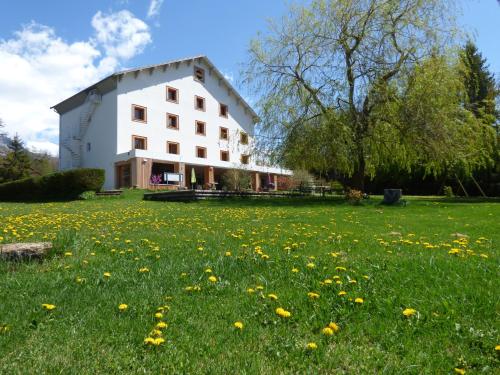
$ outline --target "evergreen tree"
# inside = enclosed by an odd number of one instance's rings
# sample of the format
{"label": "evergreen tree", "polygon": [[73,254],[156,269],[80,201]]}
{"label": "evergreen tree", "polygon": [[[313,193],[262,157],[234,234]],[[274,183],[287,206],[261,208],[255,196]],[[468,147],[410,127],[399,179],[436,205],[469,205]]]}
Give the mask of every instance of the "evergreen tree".
{"label": "evergreen tree", "polygon": [[3,182],[11,181],[21,179],[30,176],[31,168],[31,161],[27,151],[25,149],[22,141],[17,134],[8,144],[9,152],[4,159],[0,168],[0,181]]}
{"label": "evergreen tree", "polygon": [[500,114],[496,107],[496,100],[499,93],[493,74],[489,70],[486,60],[478,50],[476,46],[472,41],[468,41],[462,51],[461,56],[461,60],[463,65],[462,72],[464,84],[467,95],[465,106],[479,118],[488,123],[493,124],[498,119],[500,119]]}

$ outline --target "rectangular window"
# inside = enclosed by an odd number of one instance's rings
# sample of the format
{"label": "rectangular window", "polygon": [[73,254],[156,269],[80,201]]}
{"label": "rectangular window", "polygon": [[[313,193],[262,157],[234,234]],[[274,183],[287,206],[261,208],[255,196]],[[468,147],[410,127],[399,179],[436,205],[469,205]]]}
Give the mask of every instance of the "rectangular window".
{"label": "rectangular window", "polygon": [[179,143],[175,142],[167,142],[167,153],[172,154],[179,154],[180,152],[180,148]]}
{"label": "rectangular window", "polygon": [[246,155],[242,154],[241,157],[241,163],[244,164],[249,164],[249,155]]}
{"label": "rectangular window", "polygon": [[220,104],[220,111],[219,115],[222,117],[223,117],[227,118],[228,116],[228,106],[224,104]]}
{"label": "rectangular window", "polygon": [[240,135],[240,143],[244,145],[247,145],[248,143],[248,134],[247,134],[243,132],[241,132]]}
{"label": "rectangular window", "polygon": [[199,158],[206,158],[207,156],[207,152],[206,148],[198,146],[196,148],[196,156]]}
{"label": "rectangular window", "polygon": [[134,136],[136,135],[132,136],[132,141],[133,149],[147,150],[147,139],[146,137]]}
{"label": "rectangular window", "polygon": [[224,127],[220,127],[220,139],[223,140],[228,140],[228,129]]}
{"label": "rectangular window", "polygon": [[89,152],[91,151],[91,143],[89,142],[87,142],[86,147],[86,151]]}
{"label": "rectangular window", "polygon": [[197,66],[194,66],[194,79],[197,81],[201,82],[205,82],[205,73],[204,69],[201,68]]}
{"label": "rectangular window", "polygon": [[168,113],[167,116],[167,127],[171,129],[175,129],[178,130],[179,128],[179,116],[177,115]]}
{"label": "rectangular window", "polygon": [[136,105],[132,105],[132,120],[134,121],[147,123],[147,108],[142,106]]}
{"label": "rectangular window", "polygon": [[221,150],[220,153],[220,157],[221,161],[225,161],[228,162],[229,160],[229,151],[225,151]]}
{"label": "rectangular window", "polygon": [[177,103],[179,102],[178,93],[178,89],[176,89],[172,87],[167,86],[166,100],[170,102]]}
{"label": "rectangular window", "polygon": [[206,123],[201,121],[195,121],[195,130],[196,134],[201,135],[206,135]]}
{"label": "rectangular window", "polygon": [[203,111],[205,111],[205,98],[197,96],[195,96],[195,109]]}

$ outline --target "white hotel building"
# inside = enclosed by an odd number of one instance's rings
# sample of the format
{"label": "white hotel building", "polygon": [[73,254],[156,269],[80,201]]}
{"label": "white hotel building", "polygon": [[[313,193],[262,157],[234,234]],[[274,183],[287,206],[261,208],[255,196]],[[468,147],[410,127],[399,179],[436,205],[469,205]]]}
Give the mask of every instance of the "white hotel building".
{"label": "white hotel building", "polygon": [[128,187],[151,188],[153,175],[159,185],[172,188],[191,187],[191,175],[195,169],[196,187],[211,188],[221,186],[221,175],[229,168],[245,169],[252,173],[252,186],[256,191],[267,185],[276,188],[278,175],[289,175],[290,171],[258,164],[252,150],[255,124],[258,120],[258,116],[206,56],[173,61],[162,64],[124,71],[111,75],[53,107],[60,114],[59,161],[61,170],[84,167],[105,169],[105,189]]}

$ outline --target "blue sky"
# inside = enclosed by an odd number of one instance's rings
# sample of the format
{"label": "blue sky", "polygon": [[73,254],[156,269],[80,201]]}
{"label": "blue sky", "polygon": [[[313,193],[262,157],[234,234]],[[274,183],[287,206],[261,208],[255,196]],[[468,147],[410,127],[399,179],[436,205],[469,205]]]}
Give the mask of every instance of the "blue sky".
{"label": "blue sky", "polygon": [[[58,123],[57,115],[47,108],[94,81],[117,70],[201,54],[206,54],[223,73],[237,81],[241,63],[246,60],[246,52],[249,41],[260,30],[265,29],[267,19],[280,17],[287,10],[287,2],[280,0],[133,0],[41,1],[16,0],[0,7],[0,116],[7,125],[8,134],[19,133],[31,147],[57,151]],[[496,0],[463,0],[463,14],[459,19],[464,28],[473,35],[479,48],[488,61],[492,71],[500,75],[500,6]],[[242,95],[252,96],[241,87]]]}

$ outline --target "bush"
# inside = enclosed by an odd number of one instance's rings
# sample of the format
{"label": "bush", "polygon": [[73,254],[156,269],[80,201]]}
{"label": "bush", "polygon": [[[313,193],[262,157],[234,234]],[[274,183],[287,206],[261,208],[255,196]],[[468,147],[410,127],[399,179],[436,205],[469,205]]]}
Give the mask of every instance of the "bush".
{"label": "bush", "polygon": [[453,190],[451,186],[444,186],[443,190],[444,194],[446,197],[450,197],[450,198],[454,197],[454,195]]}
{"label": "bush", "polygon": [[345,197],[346,199],[349,203],[354,204],[360,204],[363,199],[363,194],[361,191],[353,189],[350,189],[346,192]]}
{"label": "bush", "polygon": [[76,199],[82,193],[88,191],[100,191],[104,182],[104,170],[100,169],[89,169],[84,168],[54,173],[41,177],[33,177],[1,184],[0,185],[0,201],[28,201],[70,199]]}
{"label": "bush", "polygon": [[236,169],[229,169],[223,174],[222,179],[223,187],[228,190],[239,191],[245,190],[251,187],[251,178],[250,173],[244,170]]}

